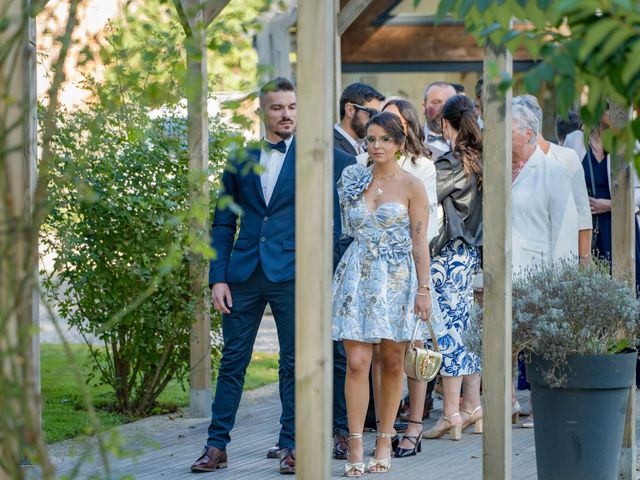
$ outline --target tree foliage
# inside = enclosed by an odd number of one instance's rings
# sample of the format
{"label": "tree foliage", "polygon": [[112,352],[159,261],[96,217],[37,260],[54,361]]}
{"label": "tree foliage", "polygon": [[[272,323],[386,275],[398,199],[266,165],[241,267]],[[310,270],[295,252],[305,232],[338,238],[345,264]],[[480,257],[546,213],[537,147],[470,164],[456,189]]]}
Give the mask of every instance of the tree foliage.
{"label": "tree foliage", "polygon": [[[466,28],[482,46],[489,40],[497,45],[504,44],[512,53],[520,48],[526,49],[532,58],[540,62],[524,76],[524,86],[532,93],[538,92],[543,84],[548,84],[554,91],[559,113],[566,114],[570,107],[579,100],[584,91],[588,91],[588,101],[580,108],[580,114],[586,125],[596,125],[609,101],[638,111],[640,99],[640,3],[634,0],[528,0],[441,0],[437,15],[441,19],[448,14],[463,21]],[[633,153],[635,140],[640,138],[640,118],[636,118],[623,128],[614,129],[604,137],[606,149],[617,152],[623,146],[629,158]]]}
{"label": "tree foliage", "polygon": [[[88,78],[85,86],[92,91],[92,100],[82,111],[58,112],[57,126],[50,143],[53,154],[48,200],[51,210],[43,227],[41,246],[55,256],[54,270],[43,283],[60,316],[85,336],[92,354],[94,371],[99,381],[111,386],[115,393],[117,410],[135,416],[146,413],[172,378],[186,379],[189,372],[189,334],[194,316],[189,271],[189,254],[194,251],[211,256],[210,246],[190,237],[188,225],[202,213],[190,201],[190,176],[186,118],[181,107],[175,104],[152,110],[147,101],[149,79],[158,67],[152,61],[140,63],[120,55],[118,40],[109,39],[116,68],[112,81],[98,83]],[[216,121],[212,121],[209,140],[209,182],[218,177],[225,163],[227,142],[242,142],[242,136]],[[172,56],[165,64],[173,70],[182,59]],[[209,209],[213,207],[216,198],[211,194]],[[98,338],[99,344],[91,344],[91,338]],[[163,43],[172,37],[161,37]]]}
{"label": "tree foliage", "polygon": [[[133,0],[126,3],[122,16],[109,24],[105,42],[101,52],[102,62],[106,67],[106,85],[118,90],[122,81],[126,84],[132,79],[127,78],[120,62],[125,61],[129,66],[130,75],[139,75],[141,70],[145,72],[145,95],[142,99],[150,105],[157,106],[185,97],[186,55],[184,46],[185,34],[172,0]],[[209,53],[208,59],[209,91],[246,91],[256,88],[258,80],[257,56],[252,44],[252,32],[259,27],[256,21],[258,15],[269,7],[271,0],[232,0],[207,29]]]}

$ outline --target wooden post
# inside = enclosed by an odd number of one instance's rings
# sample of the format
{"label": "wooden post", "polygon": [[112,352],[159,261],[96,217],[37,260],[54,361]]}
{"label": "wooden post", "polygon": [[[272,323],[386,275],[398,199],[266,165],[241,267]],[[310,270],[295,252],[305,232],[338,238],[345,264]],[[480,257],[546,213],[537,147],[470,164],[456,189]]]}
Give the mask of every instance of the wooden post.
{"label": "wooden post", "polygon": [[[35,34],[35,19],[30,15],[28,2],[12,0],[0,1],[0,8],[7,22],[0,36],[6,55],[0,65],[0,195],[0,311],[0,384],[4,390],[0,397],[6,428],[0,438],[0,478],[15,478],[22,475],[18,466],[42,451],[40,390],[39,386],[38,297],[36,287],[38,254],[37,250],[38,228],[34,215],[37,178],[37,133]],[[42,458],[43,476],[50,478],[52,472],[47,458]]]}
{"label": "wooden post", "polygon": [[[209,243],[209,211],[208,156],[208,115],[207,108],[208,90],[206,28],[225,7],[229,0],[174,0],[186,34],[185,44],[187,55],[186,89],[188,117],[189,167],[190,182],[192,186],[191,194],[192,216],[190,228],[190,238],[194,241]],[[208,288],[208,262],[201,253],[193,251],[190,258],[191,293],[195,301],[195,318],[191,329],[190,346],[190,414],[194,417],[210,417],[212,397],[210,343],[210,292]]]}
{"label": "wooden post", "polygon": [[[615,278],[622,279],[628,282],[631,287],[635,289],[635,222],[634,187],[631,169],[632,165],[625,160],[623,150],[611,154],[612,218],[612,271]],[[630,388],[626,416],[618,479],[623,480],[631,480],[636,478],[635,399],[635,381]],[[610,102],[609,107],[610,118],[614,128],[622,128],[629,120],[628,110],[621,106]]]}
{"label": "wooden post", "polygon": [[502,96],[498,90],[498,80],[490,78],[488,73],[490,64],[497,64],[498,71],[512,73],[512,55],[504,48],[489,43],[485,49],[483,100],[484,123],[483,168],[483,224],[484,228],[483,269],[484,292],[483,297],[483,409],[486,420],[483,438],[483,479],[506,480],[511,478],[511,420],[512,348],[512,320],[511,209],[511,136],[511,88]]}
{"label": "wooden post", "polygon": [[335,28],[335,0],[298,0],[298,116],[296,173],[296,415],[297,477],[307,480],[331,478],[330,457],[331,446],[332,382],[331,300],[332,254],[333,152],[334,80]]}
{"label": "wooden post", "polygon": [[297,16],[295,1],[287,0],[286,13],[278,13],[278,6],[273,6],[271,11],[261,17],[262,29],[256,33],[255,42],[260,66],[266,67],[261,74],[261,82],[263,83],[277,76],[293,79],[293,71],[290,57],[292,46],[290,30],[291,26],[295,24]]}

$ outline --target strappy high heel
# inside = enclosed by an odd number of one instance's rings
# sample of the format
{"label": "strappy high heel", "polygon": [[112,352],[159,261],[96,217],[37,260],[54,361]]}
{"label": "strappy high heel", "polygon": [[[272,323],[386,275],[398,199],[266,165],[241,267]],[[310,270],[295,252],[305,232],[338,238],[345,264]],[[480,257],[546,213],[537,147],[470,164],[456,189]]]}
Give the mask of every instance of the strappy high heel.
{"label": "strappy high heel", "polygon": [[438,429],[435,426],[425,432],[424,433],[424,437],[428,439],[436,439],[440,438],[448,432],[451,440],[461,440],[462,432],[462,425],[455,425],[452,423],[450,418],[452,418],[456,416],[460,416],[459,412],[454,412],[450,417],[444,416],[442,418],[444,426]]}
{"label": "strappy high heel", "polygon": [[483,417],[481,414],[479,417],[475,418],[476,413],[482,410],[482,407],[479,405],[472,410],[464,409],[460,410],[469,415],[469,418],[462,424],[461,428],[462,432],[472,424],[474,424],[474,434],[483,434]]}
{"label": "strappy high heel", "polygon": [[[397,446],[394,450],[394,457],[399,458],[403,458],[413,456],[420,452],[421,452],[421,445],[423,432],[422,434],[422,430],[417,436],[403,435],[402,439],[399,443],[406,439],[412,443],[413,447],[408,449]],[[422,426],[422,422],[407,419],[408,423],[417,424]]]}
{"label": "strappy high heel", "polygon": [[[347,461],[344,466],[344,472],[343,476],[350,478],[357,478],[362,476],[365,472],[365,466],[364,462],[352,462]],[[349,433],[349,439],[363,439],[363,434],[361,433]]]}
{"label": "strappy high heel", "polygon": [[[385,473],[389,472],[391,467],[390,461],[391,453],[391,448],[389,448],[389,457],[380,459],[377,459],[374,457],[370,459],[367,465],[367,472],[372,474]],[[389,438],[389,439],[393,438],[394,434],[388,433],[378,432],[376,437]]]}

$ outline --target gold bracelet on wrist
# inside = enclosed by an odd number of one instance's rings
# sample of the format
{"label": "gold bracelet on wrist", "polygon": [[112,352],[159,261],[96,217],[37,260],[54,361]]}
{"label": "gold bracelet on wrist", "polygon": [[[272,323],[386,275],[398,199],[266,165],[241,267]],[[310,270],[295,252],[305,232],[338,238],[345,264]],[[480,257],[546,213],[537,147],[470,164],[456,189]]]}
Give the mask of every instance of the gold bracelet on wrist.
{"label": "gold bracelet on wrist", "polygon": [[418,289],[423,289],[423,288],[428,290],[432,290],[431,289],[429,284],[425,284],[423,285],[419,285]]}
{"label": "gold bracelet on wrist", "polygon": [[421,296],[428,296],[428,294],[423,292],[418,292],[420,291],[416,292],[416,295]]}

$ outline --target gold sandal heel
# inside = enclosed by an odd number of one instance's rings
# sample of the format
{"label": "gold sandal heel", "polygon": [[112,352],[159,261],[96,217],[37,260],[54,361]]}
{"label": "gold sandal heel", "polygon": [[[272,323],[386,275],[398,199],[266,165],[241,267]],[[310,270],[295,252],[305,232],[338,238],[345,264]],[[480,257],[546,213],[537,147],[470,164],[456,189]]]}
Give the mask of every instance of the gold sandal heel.
{"label": "gold sandal heel", "polygon": [[[380,459],[376,459],[375,457],[370,459],[367,465],[367,473],[373,474],[386,473],[390,471],[391,467],[390,461],[391,451],[391,445],[389,451],[389,457]],[[393,439],[394,434],[380,432],[375,436],[378,437]],[[373,468],[377,468],[374,471]]]}
{"label": "gold sandal heel", "polygon": [[[343,476],[350,478],[358,478],[364,475],[365,471],[365,462],[349,462],[347,461],[344,466],[344,471]],[[363,434],[361,433],[349,433],[349,439],[363,439]]]}
{"label": "gold sandal heel", "polygon": [[462,424],[462,431],[465,431],[469,426],[474,425],[474,433],[479,434],[483,433],[483,417],[481,416],[474,418],[478,412],[482,410],[482,406],[476,406],[473,410],[463,409],[461,411],[469,415],[468,419]]}
{"label": "gold sandal heel", "polygon": [[462,425],[453,425],[450,418],[452,418],[456,416],[460,416],[459,412],[454,412],[450,417],[443,416],[442,418],[444,426],[438,429],[435,426],[425,432],[424,433],[424,438],[429,439],[438,439],[448,433],[450,434],[450,440],[461,440]]}

